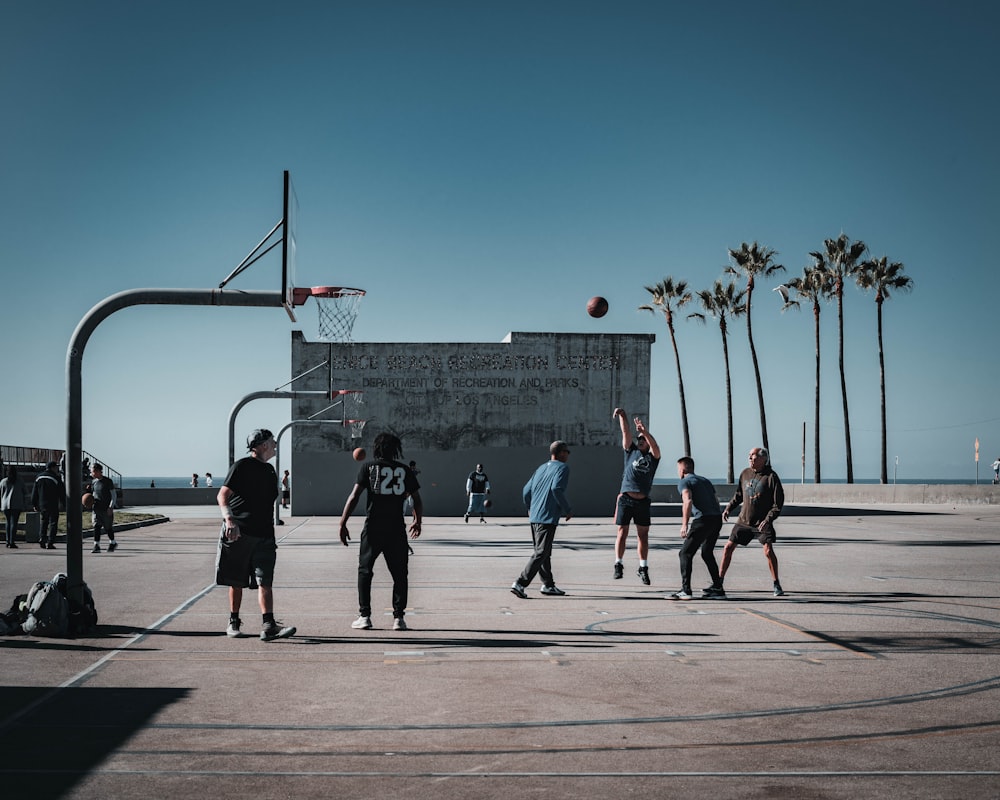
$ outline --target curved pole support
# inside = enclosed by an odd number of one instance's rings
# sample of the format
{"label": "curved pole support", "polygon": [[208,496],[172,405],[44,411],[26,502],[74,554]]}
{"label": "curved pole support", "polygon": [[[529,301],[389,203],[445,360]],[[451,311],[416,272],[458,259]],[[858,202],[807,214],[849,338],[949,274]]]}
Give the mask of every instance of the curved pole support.
{"label": "curved pole support", "polygon": [[221,306],[238,307],[282,307],[284,298],[281,292],[223,290],[215,289],[162,289],[149,288],[123,291],[107,298],[92,308],[76,327],[69,344],[66,358],[67,398],[66,483],[68,496],[66,506],[67,540],[66,555],[67,590],[70,599],[83,604],[82,509],[80,502],[83,484],[82,469],[82,365],[85,348],[97,326],[115,312],[131,306],[156,304],[161,305]]}

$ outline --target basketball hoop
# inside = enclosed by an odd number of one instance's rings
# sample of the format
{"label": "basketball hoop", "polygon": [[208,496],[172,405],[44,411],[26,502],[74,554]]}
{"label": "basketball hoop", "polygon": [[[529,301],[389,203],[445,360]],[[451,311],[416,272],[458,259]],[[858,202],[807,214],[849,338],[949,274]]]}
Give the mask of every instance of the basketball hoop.
{"label": "basketball hoop", "polygon": [[352,419],[357,420],[363,418],[364,396],[364,392],[359,390],[338,390],[338,394],[343,405],[343,412],[341,416],[343,420]]}
{"label": "basketball hoop", "polygon": [[343,287],[318,286],[308,290],[308,294],[316,299],[318,310],[318,337],[320,341],[337,342],[348,344],[352,343],[352,332],[361,299],[367,293],[363,290]]}
{"label": "basketball hoop", "polygon": [[352,440],[360,440],[362,437],[364,428],[368,420],[360,419],[345,419],[343,424],[350,429],[350,436]]}

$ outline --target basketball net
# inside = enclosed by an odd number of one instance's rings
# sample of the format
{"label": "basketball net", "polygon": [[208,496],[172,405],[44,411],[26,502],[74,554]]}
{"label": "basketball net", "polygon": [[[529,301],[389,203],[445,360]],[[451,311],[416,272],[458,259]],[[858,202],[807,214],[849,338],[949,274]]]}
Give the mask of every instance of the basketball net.
{"label": "basketball net", "polygon": [[352,440],[361,440],[367,420],[363,419],[364,403],[364,393],[359,390],[340,390],[340,394],[343,405],[343,425],[350,429],[350,436]]}
{"label": "basketball net", "polygon": [[350,435],[352,440],[360,440],[363,435],[364,428],[368,420],[349,419],[344,421],[344,425],[350,429]]}
{"label": "basketball net", "polygon": [[318,310],[318,339],[323,341],[349,344],[353,342],[352,333],[360,302],[365,294],[364,290],[345,288],[322,287],[322,291],[317,291],[318,287],[312,291]]}

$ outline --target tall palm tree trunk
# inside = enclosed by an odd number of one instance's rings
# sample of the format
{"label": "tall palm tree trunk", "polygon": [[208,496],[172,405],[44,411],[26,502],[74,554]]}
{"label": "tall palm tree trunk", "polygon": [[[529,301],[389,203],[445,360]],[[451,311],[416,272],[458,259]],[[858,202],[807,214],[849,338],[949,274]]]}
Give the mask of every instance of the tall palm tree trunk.
{"label": "tall palm tree trunk", "polygon": [[759,407],[762,441],[762,445],[765,449],[769,449],[764,401],[758,360],[752,335],[752,328],[750,306],[750,297],[751,291],[748,289],[747,298],[747,323],[748,337],[755,377]]}
{"label": "tall palm tree trunk", "polygon": [[727,481],[730,485],[735,483],[734,462],[734,436],[732,402],[731,381],[727,339],[725,328],[720,326],[722,333],[722,339],[724,354],[727,413],[727,426],[728,440]]}
{"label": "tall palm tree trunk", "polygon": [[877,320],[880,375],[881,411],[881,473],[880,478],[882,484],[888,484],[887,469],[887,435],[885,379],[882,322],[882,300],[877,297]]}
{"label": "tall palm tree trunk", "polygon": [[684,455],[690,456],[691,450],[689,436],[689,430],[684,387],[678,348],[676,342],[672,322],[668,322],[668,328],[675,357],[675,361],[678,377],[680,404],[684,445]]}
{"label": "tall palm tree trunk", "polygon": [[853,474],[853,464],[849,415],[844,362],[844,346],[842,292],[842,286],[838,293],[838,321],[839,343],[839,366],[843,408],[846,455],[846,482],[851,485],[854,481]]}
{"label": "tall palm tree trunk", "polygon": [[821,484],[820,430],[820,409],[821,387],[820,379],[821,373],[820,365],[821,361],[820,332],[820,311],[818,303],[814,303],[815,354],[815,411],[814,434],[814,483]]}

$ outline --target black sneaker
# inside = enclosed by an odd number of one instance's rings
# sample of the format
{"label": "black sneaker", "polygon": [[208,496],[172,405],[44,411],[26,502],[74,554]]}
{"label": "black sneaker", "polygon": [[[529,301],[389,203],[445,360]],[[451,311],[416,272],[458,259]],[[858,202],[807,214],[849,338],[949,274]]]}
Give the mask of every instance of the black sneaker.
{"label": "black sneaker", "polygon": [[283,627],[280,623],[272,621],[266,624],[262,630],[260,636],[261,641],[271,641],[276,639],[289,637],[295,634],[297,629],[292,626]]}
{"label": "black sneaker", "polygon": [[116,541],[114,540],[113,540],[109,543],[108,548],[108,553],[113,552],[117,549],[118,545]]}
{"label": "black sneaker", "polygon": [[724,589],[720,587],[710,586],[703,590],[702,597],[706,599],[726,599],[726,594]]}
{"label": "black sneaker", "polygon": [[776,597],[780,597],[786,595],[782,588],[779,582],[774,582],[773,591],[773,595]]}
{"label": "black sneaker", "polygon": [[623,564],[620,562],[616,562],[614,565],[614,579],[622,579],[624,570],[623,569]]}
{"label": "black sneaker", "polygon": [[650,580],[648,571],[648,567],[640,566],[637,570],[637,574],[641,579],[643,584],[650,585]]}

